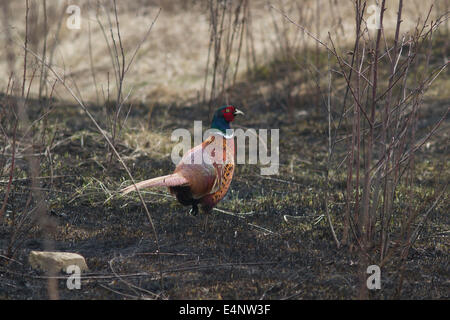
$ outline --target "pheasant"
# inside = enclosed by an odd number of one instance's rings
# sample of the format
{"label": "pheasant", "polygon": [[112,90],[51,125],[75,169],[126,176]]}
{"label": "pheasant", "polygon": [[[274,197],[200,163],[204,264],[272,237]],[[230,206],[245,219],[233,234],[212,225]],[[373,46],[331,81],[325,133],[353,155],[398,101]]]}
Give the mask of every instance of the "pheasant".
{"label": "pheasant", "polygon": [[244,113],[231,105],[227,105],[219,108],[215,113],[212,121],[211,128],[213,133],[199,145],[193,148],[184,155],[172,174],[143,181],[125,188],[120,191],[123,195],[139,189],[158,187],[168,187],[171,194],[173,194],[182,205],[193,206],[189,213],[196,216],[199,204],[203,213],[210,213],[215,205],[225,196],[230,186],[234,171],[234,158],[235,148],[233,135],[227,137],[227,129],[231,129],[230,124],[235,118],[236,115],[244,115]]}

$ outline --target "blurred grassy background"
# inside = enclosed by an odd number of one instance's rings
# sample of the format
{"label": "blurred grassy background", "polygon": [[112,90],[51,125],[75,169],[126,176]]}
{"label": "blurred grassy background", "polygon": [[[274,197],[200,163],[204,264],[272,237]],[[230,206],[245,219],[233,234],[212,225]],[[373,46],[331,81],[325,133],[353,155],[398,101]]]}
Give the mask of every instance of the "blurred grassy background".
{"label": "blurred grassy background", "polygon": [[[144,42],[128,75],[124,92],[132,91],[132,99],[144,103],[165,103],[195,100],[202,92],[210,38],[208,1],[144,0],[119,1],[117,5],[124,48],[128,60],[161,7],[162,11],[148,39]],[[99,21],[103,24],[105,31],[109,37],[108,14],[113,18],[110,1],[100,1],[107,9],[101,8],[95,0],[47,1],[47,60],[54,66],[66,76],[74,80],[84,100],[93,102],[102,103],[108,89],[108,77],[110,94],[115,91],[109,51]],[[326,42],[329,32],[339,47],[343,48],[353,43],[355,32],[353,1],[321,0],[318,12],[317,1],[311,0],[298,1],[286,0],[267,1],[263,0],[251,0],[249,4],[251,15],[251,52],[241,55],[240,74],[244,73],[248,64],[266,65],[291,50],[307,46],[314,49],[317,44],[270,6],[276,7]],[[25,31],[25,1],[15,1],[10,3],[8,22],[15,45],[0,51],[0,89],[5,90],[12,67],[6,58],[9,49],[15,54],[15,70],[22,70],[24,52],[18,44],[23,43]],[[424,20],[430,6],[434,3],[432,18],[444,12],[447,0],[412,0],[405,2],[403,16],[402,31],[413,30],[419,19]],[[42,56],[45,31],[45,19],[40,1],[30,0],[30,24],[29,45],[31,50]],[[388,3],[384,25],[386,37],[393,37],[398,0],[392,0]],[[69,4],[81,6],[81,29],[70,30],[65,26],[70,15],[64,11]],[[55,95],[63,100],[69,98],[57,83]],[[31,96],[38,96],[39,81],[32,81]],[[30,59],[30,70],[40,69],[39,64]],[[50,88],[53,82],[50,74],[46,85]],[[5,43],[5,32],[0,32],[0,40]],[[97,86],[93,83],[92,68],[95,74]],[[33,74],[29,70],[28,80]],[[231,55],[237,55],[234,49]]]}

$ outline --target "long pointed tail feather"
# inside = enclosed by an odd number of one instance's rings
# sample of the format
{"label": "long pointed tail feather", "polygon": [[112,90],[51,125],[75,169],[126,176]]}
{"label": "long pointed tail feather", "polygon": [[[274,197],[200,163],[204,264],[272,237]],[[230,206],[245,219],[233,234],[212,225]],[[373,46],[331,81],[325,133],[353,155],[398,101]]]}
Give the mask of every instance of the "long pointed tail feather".
{"label": "long pointed tail feather", "polygon": [[184,186],[189,184],[188,180],[179,174],[174,172],[174,174],[158,177],[140,182],[135,185],[131,185],[119,191],[124,195],[136,190],[136,188],[140,190],[144,188],[163,187]]}

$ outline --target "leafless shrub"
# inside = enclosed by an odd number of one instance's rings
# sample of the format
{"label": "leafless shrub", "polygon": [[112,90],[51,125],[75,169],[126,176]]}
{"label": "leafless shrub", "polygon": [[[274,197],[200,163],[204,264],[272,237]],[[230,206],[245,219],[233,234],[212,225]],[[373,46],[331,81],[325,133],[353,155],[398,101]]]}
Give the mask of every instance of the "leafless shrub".
{"label": "leafless shrub", "polygon": [[[40,136],[34,133],[33,128],[37,122],[45,118],[48,112],[44,112],[36,121],[30,122],[28,108],[28,96],[31,84],[35,77],[36,67],[27,83],[28,57],[29,45],[37,47],[34,37],[29,38],[29,23],[36,23],[34,15],[30,13],[30,1],[26,0],[25,22],[26,28],[23,47],[24,56],[23,61],[23,69],[20,83],[14,67],[14,54],[10,53],[11,71],[10,80],[6,91],[0,102],[2,108],[0,124],[5,141],[3,149],[4,165],[8,155],[5,151],[9,149],[10,157],[7,185],[0,212],[0,225],[4,222],[8,205],[12,209],[8,215],[8,224],[10,231],[10,236],[6,250],[6,256],[12,259],[23,243],[29,230],[36,226],[41,230],[44,240],[43,246],[45,251],[54,249],[52,236],[56,226],[54,221],[49,217],[46,202],[47,195],[41,188],[40,178],[42,151],[43,147],[37,140]],[[15,163],[18,158],[26,159],[27,165],[27,178],[31,183],[25,206],[19,207],[14,202],[14,195],[16,191],[15,182],[16,167]],[[58,292],[56,280],[52,278],[54,272],[49,272],[48,293],[50,299],[58,299]],[[9,10],[8,4],[3,3],[4,27],[8,30],[7,18]],[[8,37],[8,48],[11,49],[12,38]],[[41,137],[40,141],[46,141]]]}
{"label": "leafless shrub", "polygon": [[[249,13],[249,0],[227,1],[219,1],[209,0],[210,26],[210,41],[204,82],[203,99],[205,103],[207,89],[211,56],[212,52],[212,71],[210,89],[210,95],[208,104],[209,110],[209,117],[211,117],[212,107],[213,103],[228,103],[226,88],[230,87],[231,81],[235,82],[240,60],[241,51]],[[237,54],[234,59],[234,70],[233,77],[230,77],[229,73],[232,66],[232,59],[233,49],[237,44]]]}
{"label": "leafless shrub", "polygon": [[[432,6],[423,21],[419,19],[413,32],[402,34],[401,29],[403,1],[398,2],[396,30],[392,41],[384,32],[383,21],[386,4],[385,0],[380,2],[380,28],[372,32],[365,16],[368,1],[354,0],[356,28],[354,49],[346,55],[342,53],[329,33],[328,41],[322,40],[279,10],[290,22],[294,24],[328,52],[336,60],[338,73],[345,80],[346,86],[343,111],[340,115],[338,130],[342,121],[348,121],[351,125],[351,131],[347,139],[347,179],[346,204],[342,237],[342,243],[358,250],[360,262],[360,283],[359,298],[368,298],[368,291],[366,285],[366,267],[374,262],[382,267],[388,263],[397,263],[399,280],[396,295],[400,294],[403,278],[403,267],[409,251],[415,240],[419,231],[417,224],[419,220],[423,222],[442,196],[441,191],[435,194],[436,200],[428,210],[414,204],[413,190],[416,184],[415,154],[437,131],[449,112],[448,106],[442,117],[431,126],[428,133],[421,137],[416,136],[420,110],[424,106],[423,97],[436,78],[447,69],[448,61],[431,66],[433,36],[441,25],[448,20],[448,12],[442,13],[435,21],[431,19]],[[400,187],[406,189],[406,212],[396,206],[396,196]],[[333,151],[337,142],[336,137],[330,141],[329,157],[333,156]],[[334,234],[333,226],[329,225],[338,245],[339,242]],[[332,110],[328,105],[328,116]],[[394,261],[394,257],[400,257],[399,261]],[[333,135],[329,131],[329,138]]]}
{"label": "leafless shrub", "polygon": [[[155,21],[159,17],[160,9],[155,19],[146,33],[136,47],[128,61],[121,36],[117,5],[116,1],[114,0],[104,4],[98,2],[96,19],[101,30],[110,53],[111,61],[116,87],[116,97],[110,102],[110,92],[109,71],[108,74],[108,82],[107,93],[103,102],[105,110],[109,131],[111,138],[111,142],[115,147],[116,140],[119,136],[131,110],[132,105],[128,100],[132,92],[132,90],[124,94],[124,84],[125,78],[143,42],[147,39]],[[91,71],[96,88],[97,88],[96,79],[92,57],[91,44],[89,42]],[[107,30],[101,21],[100,16],[100,11],[106,16],[108,24],[107,26],[109,30]],[[110,163],[113,158],[114,153],[111,149],[110,158]],[[126,105],[128,105],[128,110],[125,112]]]}
{"label": "leafless shrub", "polygon": [[[391,46],[383,33],[383,18],[386,7],[385,1],[381,1],[380,20],[380,28],[376,32],[376,39],[370,39],[370,31],[364,21],[365,1],[355,1],[355,8],[358,21],[354,55],[354,80],[349,77],[351,65],[333,49],[352,96],[354,105],[352,137],[349,144],[348,176],[347,207],[345,222],[345,232],[352,230],[351,235],[352,239],[359,249],[362,269],[370,263],[377,263],[382,267],[394,253],[400,253],[403,261],[413,242],[411,236],[413,222],[420,216],[420,211],[413,207],[413,194],[408,192],[408,212],[401,212],[394,208],[396,191],[401,184],[411,191],[415,184],[414,154],[436,131],[448,113],[448,109],[437,123],[433,125],[429,134],[419,139],[416,135],[419,109],[423,106],[423,96],[438,75],[447,68],[448,61],[430,70],[429,60],[432,53],[431,48],[433,33],[445,19],[445,15],[434,21],[430,21],[431,9],[424,21],[418,23],[414,33],[401,35],[403,1],[399,1],[396,32]],[[360,298],[367,297],[367,287],[361,283]],[[416,64],[415,73],[421,68],[421,76],[412,75],[412,64]],[[381,64],[389,65],[387,73],[379,70]],[[400,231],[393,226],[393,220],[400,220]],[[365,269],[361,271],[361,281],[365,280]],[[419,57],[420,51],[425,54],[424,60]],[[350,234],[344,234],[345,239],[349,239]],[[393,237],[398,242],[392,246]]]}

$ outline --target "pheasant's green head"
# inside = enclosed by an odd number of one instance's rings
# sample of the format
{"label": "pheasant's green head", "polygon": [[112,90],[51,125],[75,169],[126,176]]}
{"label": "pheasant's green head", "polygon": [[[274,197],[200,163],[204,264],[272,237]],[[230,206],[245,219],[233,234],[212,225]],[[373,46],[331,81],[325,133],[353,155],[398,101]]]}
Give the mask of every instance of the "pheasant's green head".
{"label": "pheasant's green head", "polygon": [[244,115],[244,113],[233,106],[229,105],[225,106],[223,106],[218,109],[215,113],[212,121],[211,128],[217,129],[226,134],[226,130],[230,128],[230,124],[234,119],[236,115]]}

